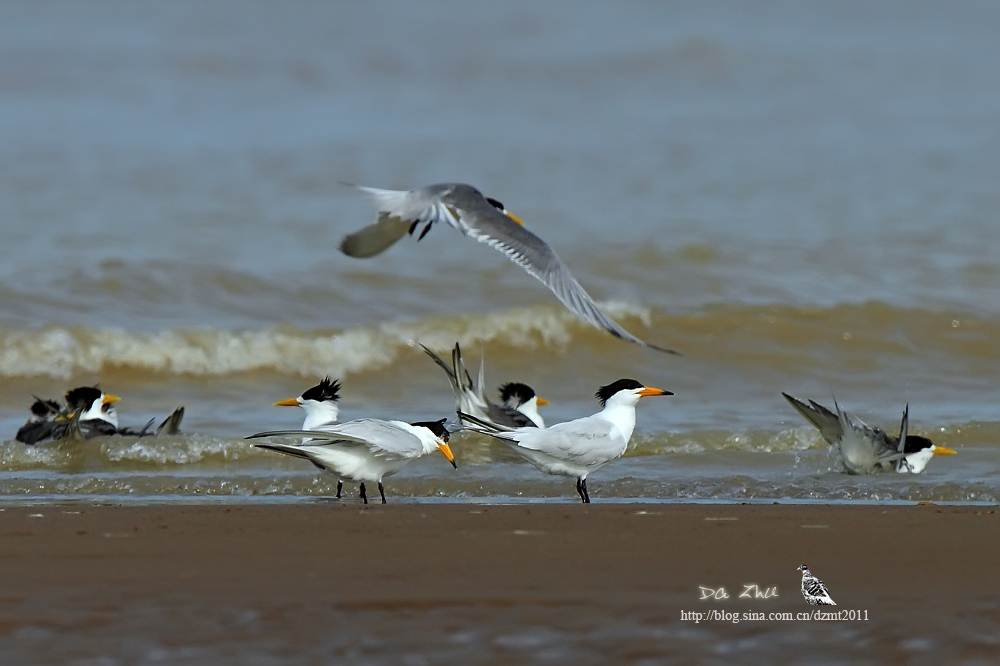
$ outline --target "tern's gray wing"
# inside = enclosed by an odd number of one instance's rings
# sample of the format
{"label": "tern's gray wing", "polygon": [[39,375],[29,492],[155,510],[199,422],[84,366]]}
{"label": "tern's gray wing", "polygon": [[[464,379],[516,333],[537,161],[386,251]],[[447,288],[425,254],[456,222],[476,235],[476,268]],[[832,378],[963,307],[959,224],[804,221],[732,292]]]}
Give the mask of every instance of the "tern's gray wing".
{"label": "tern's gray wing", "polygon": [[677,352],[650,344],[633,335],[607,316],[596,304],[549,245],[536,235],[495,208],[483,209],[474,217],[462,216],[467,225],[469,235],[501,252],[531,275],[547,286],[563,305],[579,317],[598,328],[602,328],[615,336],[628,341],[672,354]]}
{"label": "tern's gray wing", "polygon": [[269,431],[249,436],[248,439],[284,436],[296,436],[313,438],[308,443],[302,444],[299,448],[320,448],[326,446],[342,446],[363,445],[368,447],[375,456],[383,455],[411,458],[419,457],[424,452],[420,439],[410,431],[406,430],[401,422],[386,421],[379,419],[366,418],[335,424],[324,425],[322,429]]}
{"label": "tern's gray wing", "polygon": [[288,430],[281,430],[260,432],[246,437],[246,439],[257,439],[279,437],[308,437],[312,440],[302,446],[321,446],[326,444],[341,443],[367,444],[367,440],[357,437],[334,433],[329,430],[323,429],[308,430],[302,429],[292,429]]}
{"label": "tern's gray wing", "polygon": [[896,469],[897,471],[907,465],[905,455],[905,445],[908,434],[908,402],[904,409],[904,413],[901,422],[899,438],[896,449],[899,454],[899,458],[896,462]]}
{"label": "tern's gray wing", "polygon": [[381,212],[376,222],[348,235],[341,241],[340,250],[348,256],[359,258],[366,258],[378,255],[387,249],[402,237],[406,235],[410,228],[412,223],[395,216]]}
{"label": "tern's gray wing", "polygon": [[586,466],[608,462],[621,456],[627,444],[612,424],[601,418],[592,416],[554,425],[547,429],[529,428],[519,429],[516,433],[518,445],[524,448],[533,450],[580,465]]}
{"label": "tern's gray wing", "polygon": [[843,411],[835,401],[835,407],[844,432],[838,447],[839,456],[849,472],[859,474],[869,474],[894,470],[897,462],[904,454],[897,452],[896,440],[879,428],[874,428]]}
{"label": "tern's gray wing", "polygon": [[457,220],[452,211],[442,199],[442,195],[450,191],[455,185],[441,184],[407,191],[391,190],[354,186],[374,197],[379,211],[378,221],[347,236],[341,242],[340,248],[343,253],[356,258],[366,258],[378,255],[408,233],[413,233],[418,226],[423,225],[422,237],[436,222],[445,222],[456,228],[460,228]]}
{"label": "tern's gray wing", "polygon": [[328,430],[338,436],[346,436],[365,440],[375,455],[399,456],[405,458],[413,458],[420,457],[423,453],[423,445],[420,439],[412,432],[406,429],[407,424],[397,421],[389,421],[371,418],[366,418],[346,422],[337,426],[330,426]]}
{"label": "tern's gray wing", "polygon": [[422,348],[429,357],[445,372],[448,377],[457,401],[460,402],[461,398],[461,388],[457,377],[455,371],[447,366],[445,362],[425,345],[421,344]]}
{"label": "tern's gray wing", "polygon": [[462,361],[460,348],[457,342],[452,352],[452,367],[448,367],[444,361],[425,346],[421,345],[434,362],[446,372],[456,400],[456,412],[470,412],[480,416],[488,417],[490,404],[477,390],[468,374]]}
{"label": "tern's gray wing", "polygon": [[[544,241],[499,209],[470,184],[444,183],[406,191],[358,187],[375,198],[380,212],[380,221],[345,238],[341,248],[347,255],[361,257],[372,256],[388,247],[407,232],[412,233],[418,225],[424,225],[420,238],[437,222],[444,222],[477,240],[497,249],[550,289],[563,305],[583,320],[622,339],[674,355],[678,352],[648,343],[634,336],[603,313],[551,248]],[[381,214],[397,222],[383,222]],[[367,254],[359,253],[369,249],[375,250]]]}
{"label": "tern's gray wing", "polygon": [[53,420],[43,420],[45,421],[31,422],[27,423],[17,431],[15,440],[26,444],[33,445],[50,437],[56,427],[57,423]]}
{"label": "tern's gray wing", "polygon": [[505,405],[498,405],[489,401],[487,409],[487,414],[492,422],[509,427],[538,427],[533,421],[521,412]]}
{"label": "tern's gray wing", "polygon": [[[480,361],[477,381],[473,382],[470,375],[463,363],[459,346],[457,342],[453,354],[453,362],[456,374],[460,377],[464,377],[465,386],[475,399],[475,406],[481,409],[489,420],[496,424],[513,428],[536,425],[528,417],[515,409],[504,405],[498,405],[489,400],[485,393],[485,350],[481,349]],[[466,404],[461,407],[460,411],[471,412],[470,405]]]}
{"label": "tern's gray wing", "polygon": [[177,435],[180,431],[180,425],[183,419],[185,412],[184,406],[180,406],[158,426],[156,433],[157,436],[164,435]]}
{"label": "tern's gray wing", "polygon": [[97,437],[114,435],[119,431],[114,425],[101,419],[90,419],[83,421],[77,420],[78,431],[82,433],[85,439],[89,439]]}
{"label": "tern's gray wing", "polygon": [[811,401],[807,404],[785,393],[781,393],[786,399],[804,418],[818,429],[825,440],[832,445],[836,445],[843,436],[843,430],[840,419],[837,415],[818,403]]}

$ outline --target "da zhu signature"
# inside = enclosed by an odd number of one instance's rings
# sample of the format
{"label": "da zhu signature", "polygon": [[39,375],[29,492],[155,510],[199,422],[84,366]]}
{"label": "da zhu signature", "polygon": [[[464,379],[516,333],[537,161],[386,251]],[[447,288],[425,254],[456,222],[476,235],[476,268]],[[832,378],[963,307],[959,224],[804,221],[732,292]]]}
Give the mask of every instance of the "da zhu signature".
{"label": "da zhu signature", "polygon": [[[737,598],[742,599],[769,599],[779,596],[777,586],[763,587],[755,583],[741,585],[742,589]],[[725,586],[717,587],[702,586],[698,585],[699,600],[723,600],[730,599],[731,596]]]}

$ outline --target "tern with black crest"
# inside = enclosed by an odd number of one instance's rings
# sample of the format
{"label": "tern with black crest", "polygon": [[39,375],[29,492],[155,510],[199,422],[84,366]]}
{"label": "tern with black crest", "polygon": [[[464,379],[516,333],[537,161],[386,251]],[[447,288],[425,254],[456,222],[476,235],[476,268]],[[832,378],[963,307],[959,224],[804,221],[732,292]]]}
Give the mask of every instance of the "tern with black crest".
{"label": "tern with black crest", "polygon": [[[276,401],[273,406],[281,406],[300,407],[305,413],[302,430],[322,429],[337,424],[339,416],[339,393],[341,386],[339,380],[334,380],[326,377],[316,385],[306,390],[298,397]],[[339,500],[342,496],[343,480],[338,478],[336,496]],[[310,442],[313,438],[304,438],[301,443],[305,444]]]}
{"label": "tern with black crest", "polygon": [[594,415],[550,426],[546,428],[506,428],[466,414],[461,416],[468,421],[470,429],[504,441],[541,471],[549,474],[576,477],[577,491],[583,503],[590,503],[587,481],[588,475],[620,457],[625,453],[636,423],[636,405],[642,397],[673,395],[670,391],[644,385],[633,379],[621,379],[599,389],[595,394],[604,409]]}
{"label": "tern with black crest", "polygon": [[449,445],[449,434],[444,426],[445,418],[437,421],[408,423],[402,421],[365,418],[338,424],[328,424],[321,429],[270,431],[251,435],[247,439],[283,437],[307,437],[308,441],[298,444],[255,444],[257,447],[308,460],[318,467],[344,478],[360,482],[360,495],[364,503],[368,504],[365,483],[377,482],[382,504],[386,503],[382,478],[400,471],[406,464],[422,456],[439,450],[453,466],[458,467]]}
{"label": "tern with black crest", "polygon": [[902,473],[921,473],[935,455],[955,455],[955,450],[935,444],[926,437],[908,434],[908,406],[904,409],[899,436],[892,436],[880,428],[869,426],[859,419],[841,409],[835,400],[835,412],[810,399],[808,404],[782,392],[788,402],[808,421],[817,428],[822,436],[831,446],[844,470],[850,474],[872,474],[895,471]]}
{"label": "tern with black crest", "polygon": [[456,343],[452,351],[452,363],[451,368],[438,356],[426,346],[421,345],[425,352],[447,375],[456,399],[456,411],[460,414],[466,413],[488,422],[509,427],[520,427],[524,426],[545,427],[544,421],[538,411],[538,407],[548,404],[547,400],[537,395],[530,386],[519,382],[509,382],[500,387],[501,404],[496,404],[489,400],[485,393],[485,380],[484,355],[480,357],[478,381],[474,381],[464,365],[459,344]]}

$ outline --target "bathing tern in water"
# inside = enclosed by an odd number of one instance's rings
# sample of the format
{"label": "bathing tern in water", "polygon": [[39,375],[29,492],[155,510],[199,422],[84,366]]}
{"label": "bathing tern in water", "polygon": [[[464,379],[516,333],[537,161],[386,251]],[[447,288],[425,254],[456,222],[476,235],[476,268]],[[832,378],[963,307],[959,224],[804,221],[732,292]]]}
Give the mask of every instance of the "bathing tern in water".
{"label": "bathing tern in water", "polygon": [[447,375],[456,398],[456,409],[459,414],[466,413],[488,422],[509,427],[519,427],[526,426],[545,427],[544,421],[538,411],[538,407],[548,404],[546,399],[537,395],[531,387],[519,382],[509,382],[500,387],[501,404],[496,404],[489,400],[485,393],[485,383],[484,356],[480,358],[478,381],[474,381],[465,367],[462,359],[460,346],[457,342],[452,351],[452,363],[450,367],[438,356],[425,346],[421,345],[425,352]]}
{"label": "bathing tern in water", "polygon": [[818,429],[823,437],[833,448],[838,461],[849,474],[873,474],[892,471],[903,473],[921,473],[935,455],[955,455],[956,451],[947,447],[936,445],[926,437],[908,434],[908,404],[905,408],[898,437],[892,436],[880,428],[869,426],[856,417],[842,410],[835,400],[836,413],[814,401],[806,403],[782,392],[788,402],[808,421]]}

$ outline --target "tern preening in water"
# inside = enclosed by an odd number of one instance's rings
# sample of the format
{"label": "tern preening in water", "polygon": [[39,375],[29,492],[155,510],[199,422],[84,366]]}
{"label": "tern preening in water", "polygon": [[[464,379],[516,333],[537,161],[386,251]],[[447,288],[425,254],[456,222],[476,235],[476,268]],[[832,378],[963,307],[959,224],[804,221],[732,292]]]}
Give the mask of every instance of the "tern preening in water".
{"label": "tern preening in water", "polygon": [[34,395],[35,401],[31,408],[31,418],[17,431],[16,440],[31,445],[49,440],[70,439],[87,439],[103,436],[119,435],[127,437],[141,437],[177,434],[184,415],[184,407],[179,407],[154,430],[155,419],[150,419],[142,428],[120,427],[114,404],[121,399],[114,395],[106,394],[97,387],[84,386],[72,389],[65,394],[66,406],[61,405],[58,401],[42,399]]}
{"label": "tern preening in water", "polygon": [[870,427],[859,419],[842,410],[835,400],[836,413],[814,401],[808,404],[782,392],[787,401],[808,421],[817,428],[834,450],[838,460],[849,474],[872,474],[891,471],[906,473],[921,473],[934,455],[955,455],[956,450],[936,445],[926,437],[908,434],[908,404],[904,411],[899,436],[895,437],[876,427]]}
{"label": "tern preening in water", "polygon": [[459,414],[469,414],[485,421],[507,427],[519,427],[526,426],[545,427],[544,421],[538,411],[538,407],[548,404],[547,400],[537,395],[531,387],[519,382],[509,382],[500,387],[501,404],[496,404],[489,400],[485,393],[485,380],[484,357],[481,355],[478,380],[474,381],[465,367],[462,359],[460,346],[457,342],[452,351],[452,364],[450,368],[439,356],[425,346],[421,345],[427,355],[446,372],[456,398],[456,409]]}
{"label": "tern preening in water", "polygon": [[581,319],[622,339],[663,352],[674,354],[678,352],[648,343],[630,333],[606,315],[577,281],[551,247],[544,241],[526,228],[521,220],[507,211],[498,200],[485,196],[473,186],[460,183],[442,183],[405,191],[401,191],[355,186],[374,197],[380,214],[376,222],[345,237],[339,248],[348,256],[364,258],[380,254],[405,235],[413,235],[421,228],[417,240],[423,239],[435,223],[443,222],[470,237],[496,249],[548,287],[564,306]]}

